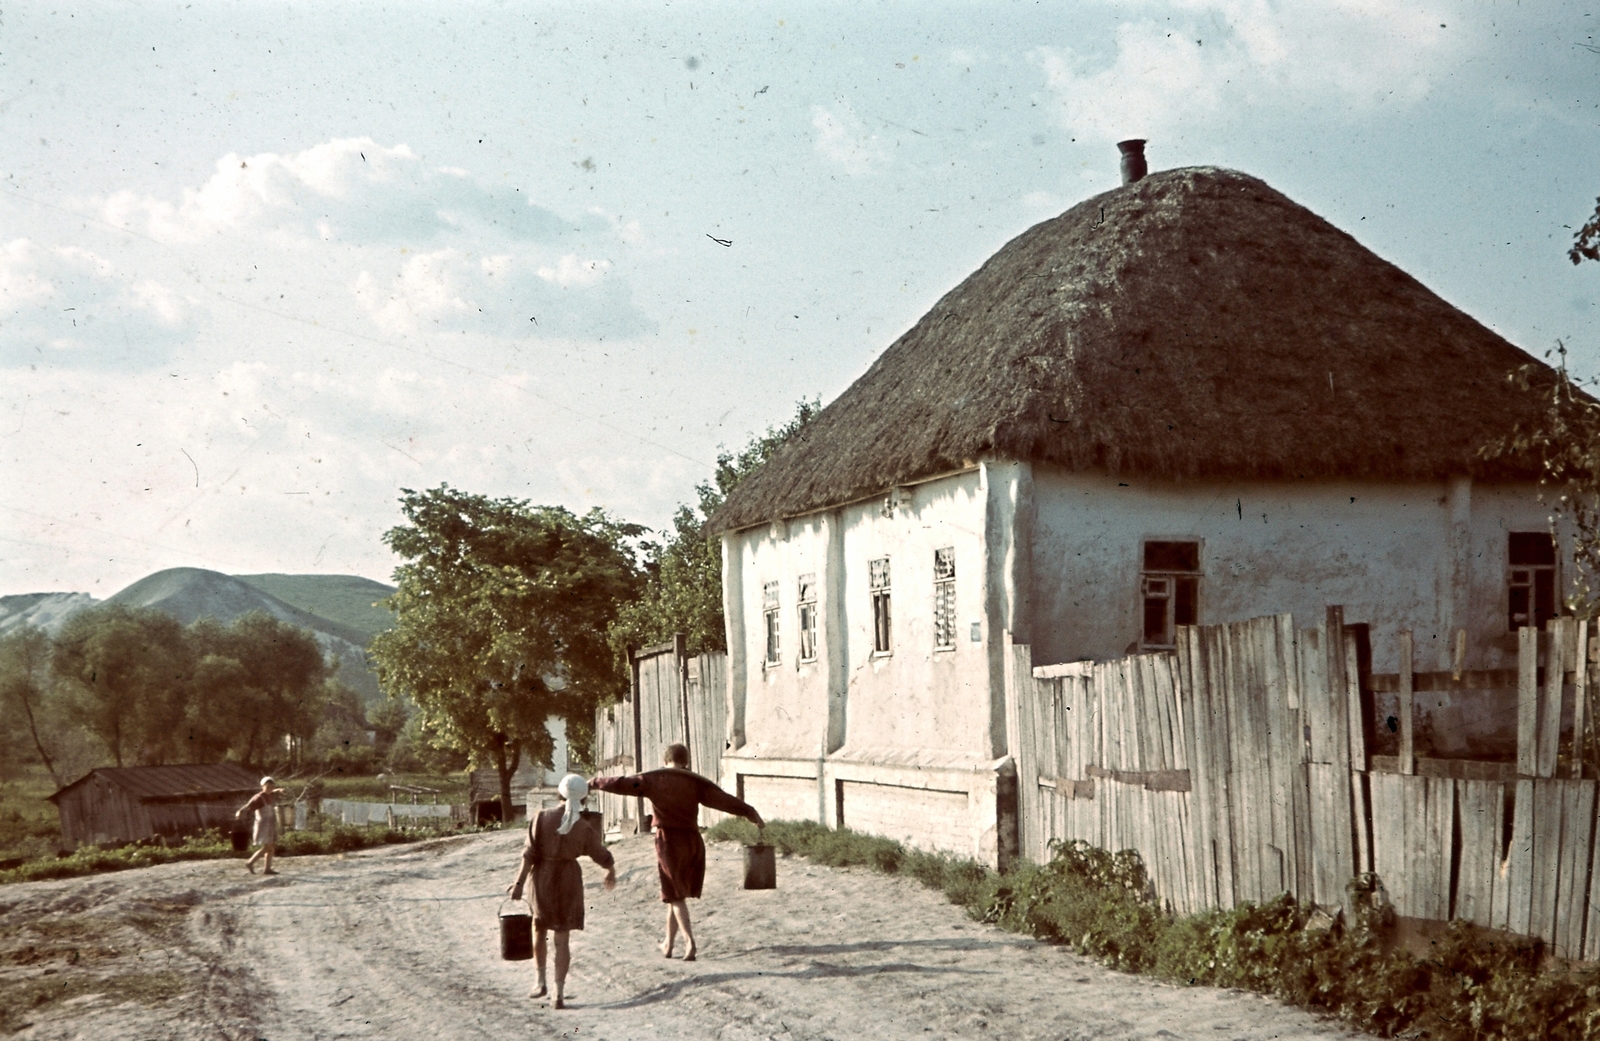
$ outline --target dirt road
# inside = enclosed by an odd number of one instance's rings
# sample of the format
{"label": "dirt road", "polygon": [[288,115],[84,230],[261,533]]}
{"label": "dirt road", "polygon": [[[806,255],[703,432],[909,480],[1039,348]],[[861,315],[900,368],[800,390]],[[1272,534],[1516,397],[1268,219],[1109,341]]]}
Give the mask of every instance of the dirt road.
{"label": "dirt road", "polygon": [[695,905],[699,961],[663,960],[655,947],[663,922],[648,837],[616,843],[620,885],[608,895],[590,866],[588,929],[574,936],[569,1010],[527,997],[532,964],[499,961],[497,909],[515,867],[520,832],[453,838],[344,856],[284,859],[277,877],[249,876],[237,861],[176,864],[83,879],[0,888],[0,1031],[36,1039],[207,1039],[287,1041],[357,1038],[438,1041],[560,1036],[601,1039],[778,1039],[1188,1039],[1214,1041],[1355,1037],[1341,1026],[1242,992],[1179,988],[1112,972],[1074,954],[972,922],[938,895],[908,880],[781,859],[775,891],[743,891],[738,847],[711,845],[705,899]]}

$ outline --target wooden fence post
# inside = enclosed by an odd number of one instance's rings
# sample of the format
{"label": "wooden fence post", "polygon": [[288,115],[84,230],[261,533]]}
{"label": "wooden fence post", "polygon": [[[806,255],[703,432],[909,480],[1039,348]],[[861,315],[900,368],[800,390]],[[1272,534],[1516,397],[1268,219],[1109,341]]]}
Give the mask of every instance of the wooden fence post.
{"label": "wooden fence post", "polygon": [[1550,779],[1555,776],[1560,733],[1565,655],[1570,618],[1552,618],[1547,623],[1547,642],[1545,658],[1545,680],[1539,713],[1537,756],[1537,776]]}
{"label": "wooden fence post", "polygon": [[1534,776],[1536,768],[1537,728],[1538,717],[1537,670],[1538,630],[1529,625],[1518,628],[1517,774],[1522,777]]}
{"label": "wooden fence post", "polygon": [[1414,772],[1413,705],[1413,673],[1414,665],[1413,634],[1411,630],[1401,630],[1399,634],[1399,760],[1398,769],[1401,774],[1411,776]]}
{"label": "wooden fence post", "polygon": [[1589,620],[1578,621],[1577,634],[1577,650],[1574,686],[1575,705],[1571,759],[1571,775],[1574,780],[1581,779],[1585,745],[1585,717],[1587,705],[1590,662],[1589,637]]}

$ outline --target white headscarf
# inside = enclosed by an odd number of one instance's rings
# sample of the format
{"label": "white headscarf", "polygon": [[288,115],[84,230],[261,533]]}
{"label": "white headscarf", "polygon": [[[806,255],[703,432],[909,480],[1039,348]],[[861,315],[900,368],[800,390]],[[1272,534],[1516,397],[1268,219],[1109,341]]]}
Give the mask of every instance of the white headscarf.
{"label": "white headscarf", "polygon": [[559,783],[558,790],[565,803],[562,820],[557,830],[559,834],[566,835],[580,818],[583,801],[588,791],[587,781],[581,776],[576,774],[567,774]]}

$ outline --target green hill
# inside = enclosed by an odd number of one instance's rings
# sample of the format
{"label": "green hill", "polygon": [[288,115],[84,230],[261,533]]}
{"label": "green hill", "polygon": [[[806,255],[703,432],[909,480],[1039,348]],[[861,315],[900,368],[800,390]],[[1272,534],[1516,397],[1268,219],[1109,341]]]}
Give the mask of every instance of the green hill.
{"label": "green hill", "polygon": [[[262,611],[285,622],[310,630],[324,650],[338,659],[338,678],[370,704],[383,697],[364,650],[372,635],[355,626],[318,615],[239,578],[198,568],[173,568],[150,574],[110,597],[107,602],[157,609],[187,625],[204,616],[226,623],[253,611]],[[297,576],[313,580],[320,576]]]}
{"label": "green hill", "polygon": [[373,603],[394,594],[394,587],[362,577],[349,575],[289,574],[234,575],[238,579],[296,608],[365,633],[368,638],[392,627],[394,618],[388,610]]}

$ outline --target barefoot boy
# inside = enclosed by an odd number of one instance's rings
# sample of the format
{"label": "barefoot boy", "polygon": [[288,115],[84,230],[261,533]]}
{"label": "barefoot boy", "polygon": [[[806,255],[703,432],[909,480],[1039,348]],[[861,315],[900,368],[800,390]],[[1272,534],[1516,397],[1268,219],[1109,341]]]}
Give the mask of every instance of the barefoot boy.
{"label": "barefoot boy", "polygon": [[589,787],[615,794],[648,798],[652,805],[661,900],[668,905],[665,938],[661,946],[664,957],[671,957],[679,927],[686,941],[685,961],[695,961],[697,949],[686,899],[701,897],[705,868],[705,847],[698,828],[698,811],[701,805],[749,819],[759,827],[764,823],[758,812],[745,802],[721,790],[714,782],[689,770],[689,752],[684,744],[671,744],[665,751],[663,768],[638,775],[594,778]]}

